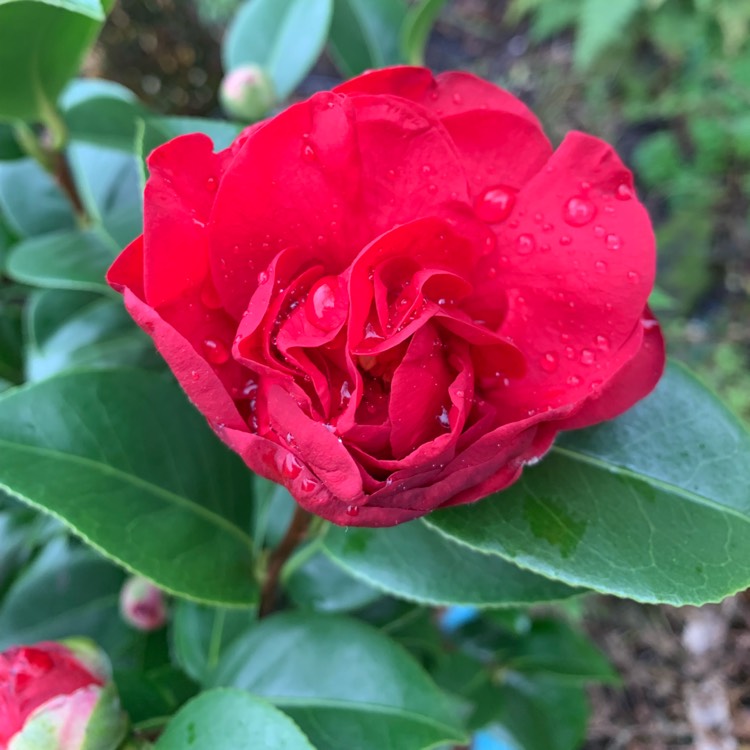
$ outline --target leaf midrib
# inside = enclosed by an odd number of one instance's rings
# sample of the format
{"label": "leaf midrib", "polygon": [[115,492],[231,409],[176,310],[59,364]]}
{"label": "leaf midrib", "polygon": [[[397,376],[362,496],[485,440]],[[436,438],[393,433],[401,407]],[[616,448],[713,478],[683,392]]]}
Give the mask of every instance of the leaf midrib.
{"label": "leaf midrib", "polygon": [[694,503],[710,509],[731,515],[745,523],[750,523],[750,517],[735,508],[720,503],[712,498],[703,496],[665,480],[659,479],[650,475],[639,473],[628,467],[610,462],[592,455],[558,446],[554,446],[551,451],[576,462],[589,465],[608,473],[628,477],[668,493],[680,496]]}
{"label": "leaf midrib", "polygon": [[387,715],[405,719],[431,727],[442,732],[450,733],[451,737],[464,737],[459,728],[444,724],[433,717],[404,710],[394,706],[364,702],[353,703],[334,699],[320,699],[312,697],[296,698],[272,696],[262,696],[280,709],[291,708],[311,709],[320,708],[338,710],[350,712],[369,712],[374,714]]}
{"label": "leaf midrib", "polygon": [[180,506],[197,516],[204,518],[216,526],[230,533],[242,542],[248,549],[252,550],[252,539],[238,527],[222,516],[182,496],[139,477],[107,464],[101,463],[86,457],[32,445],[26,445],[12,442],[5,439],[0,439],[0,448],[5,448],[23,453],[45,457],[64,463],[71,463],[98,474],[111,477],[140,489],[144,489],[148,492],[159,497],[169,504]]}

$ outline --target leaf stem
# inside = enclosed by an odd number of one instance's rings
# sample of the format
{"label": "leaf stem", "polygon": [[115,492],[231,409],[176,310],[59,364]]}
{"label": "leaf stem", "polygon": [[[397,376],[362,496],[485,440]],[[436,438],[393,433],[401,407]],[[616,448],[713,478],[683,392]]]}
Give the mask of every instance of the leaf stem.
{"label": "leaf stem", "polygon": [[262,587],[259,612],[259,617],[263,618],[274,610],[276,602],[278,585],[281,571],[285,563],[297,547],[305,538],[313,516],[301,507],[297,506],[294,515],[283,539],[270,555]]}

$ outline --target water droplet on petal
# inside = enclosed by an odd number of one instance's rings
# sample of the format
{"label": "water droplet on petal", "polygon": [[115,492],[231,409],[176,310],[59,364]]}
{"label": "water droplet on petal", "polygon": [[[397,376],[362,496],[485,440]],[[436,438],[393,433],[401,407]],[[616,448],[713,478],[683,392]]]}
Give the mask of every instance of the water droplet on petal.
{"label": "water droplet on petal", "polygon": [[540,366],[542,370],[548,373],[554,373],[558,368],[559,361],[557,354],[553,352],[548,352],[540,358]]}
{"label": "water droplet on petal", "polygon": [[438,420],[442,427],[446,429],[450,429],[450,423],[448,410],[445,407],[441,407],[441,413],[437,417]]}
{"label": "water droplet on petal", "polygon": [[567,378],[566,383],[571,386],[576,386],[580,385],[581,381],[581,380],[578,376],[572,375]]}
{"label": "water droplet on petal", "polygon": [[596,341],[597,347],[602,351],[608,351],[610,347],[610,343],[608,338],[603,335],[596,335]]}
{"label": "water droplet on petal", "polygon": [[200,374],[196,371],[191,371],[191,377],[193,381],[198,381],[200,378]]}
{"label": "water droplet on petal", "polygon": [[309,162],[314,160],[316,156],[315,151],[311,145],[305,144],[303,148],[302,153],[304,159]]}
{"label": "water droplet on petal", "polygon": [[220,342],[213,339],[206,339],[203,343],[204,354],[207,360],[212,364],[217,365],[221,365],[227,362],[229,358],[229,352],[226,346]]}
{"label": "water droplet on petal", "polygon": [[596,225],[593,230],[596,237],[600,238],[604,237],[606,231],[604,227],[600,225]]}
{"label": "water droplet on petal", "polygon": [[304,478],[300,484],[300,488],[303,492],[307,493],[311,493],[318,488],[318,483],[310,478]]}
{"label": "water droplet on petal", "polygon": [[340,393],[341,403],[343,404],[344,401],[348,401],[351,397],[351,393],[348,381],[344,381],[340,389]]}
{"label": "water droplet on petal", "polygon": [[213,192],[216,190],[217,186],[217,182],[216,178],[212,177],[210,177],[207,181],[207,185],[206,185],[209,192]]}
{"label": "water droplet on petal", "polygon": [[269,274],[265,271],[260,271],[257,278],[258,284],[263,284],[267,283],[269,279]]}
{"label": "water droplet on petal", "polygon": [[283,460],[281,468],[281,475],[289,479],[294,479],[301,473],[303,466],[295,456],[290,453],[287,453]]}
{"label": "water droplet on petal", "polygon": [[351,517],[355,517],[359,515],[359,507],[355,505],[351,505],[346,508],[346,514]]}
{"label": "water droplet on petal", "polygon": [[563,214],[565,222],[572,226],[580,227],[585,225],[592,221],[596,213],[596,207],[589,199],[581,197],[573,197],[568,200],[565,206]]}
{"label": "water droplet on petal", "polygon": [[478,218],[487,223],[499,223],[505,221],[511,213],[515,204],[516,198],[515,191],[508,187],[500,185],[490,188],[481,195],[476,202],[475,209]]}
{"label": "water droplet on petal", "polygon": [[592,351],[587,349],[582,349],[580,356],[580,360],[581,364],[588,366],[594,363],[595,359],[595,355]]}
{"label": "water droplet on petal", "polygon": [[627,275],[628,280],[633,284],[637,284],[640,280],[640,276],[637,272],[633,271],[629,271]]}
{"label": "water droplet on petal", "polygon": [[623,201],[629,201],[633,196],[633,192],[629,185],[625,183],[621,183],[617,188],[615,192],[616,199]]}
{"label": "water droplet on petal", "polygon": [[568,246],[572,244],[572,238],[568,235],[562,235],[559,240],[560,245],[564,246]]}
{"label": "water droplet on petal", "polygon": [[595,262],[595,269],[600,273],[606,273],[607,269],[607,263],[603,261],[600,260]]}
{"label": "water droplet on petal", "polygon": [[517,250],[520,255],[527,255],[533,252],[536,246],[535,238],[529,234],[521,234],[517,240]]}
{"label": "water droplet on petal", "polygon": [[654,319],[642,319],[641,324],[644,330],[650,330],[659,326],[658,321]]}
{"label": "water droplet on petal", "polygon": [[614,251],[620,249],[622,245],[622,241],[620,237],[615,234],[608,234],[606,238],[606,244],[609,249]]}
{"label": "water droplet on petal", "polygon": [[336,329],[343,323],[346,317],[348,308],[348,301],[344,285],[340,283],[339,277],[324,277],[313,286],[308,295],[305,305],[305,309],[308,317],[315,326],[324,330],[329,331]]}

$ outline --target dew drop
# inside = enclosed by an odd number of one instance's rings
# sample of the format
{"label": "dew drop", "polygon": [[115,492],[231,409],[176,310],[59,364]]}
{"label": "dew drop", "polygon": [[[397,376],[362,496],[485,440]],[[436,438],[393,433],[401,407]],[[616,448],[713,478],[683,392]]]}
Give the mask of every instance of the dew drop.
{"label": "dew drop", "polygon": [[603,335],[596,335],[596,342],[597,348],[603,351],[608,351],[610,347],[610,343],[608,338]]}
{"label": "dew drop", "polygon": [[601,238],[605,236],[606,231],[604,227],[600,225],[596,225],[593,230],[596,237]]}
{"label": "dew drop", "polygon": [[554,372],[558,369],[559,362],[557,353],[552,352],[548,352],[540,358],[540,366],[542,370],[550,374]]}
{"label": "dew drop", "polygon": [[347,299],[337,277],[324,277],[313,286],[308,295],[305,305],[305,309],[308,317],[315,326],[327,331],[333,330],[340,326],[346,316],[347,310]]}
{"label": "dew drop", "polygon": [[212,177],[207,178],[207,182],[206,186],[209,191],[210,192],[214,192],[217,188],[217,182],[216,178]]}
{"label": "dew drop", "polygon": [[616,199],[623,201],[629,201],[633,196],[633,192],[629,185],[625,183],[621,183],[617,188],[615,192]]}
{"label": "dew drop", "polygon": [[614,251],[619,250],[622,246],[622,241],[620,237],[615,234],[608,234],[606,238],[606,244],[609,249]]}
{"label": "dew drop", "polygon": [[580,360],[581,364],[588,366],[593,364],[595,360],[595,356],[593,352],[587,349],[582,349],[580,356]]}
{"label": "dew drop", "polygon": [[200,378],[200,374],[196,371],[192,370],[194,371],[191,371],[191,377],[193,381],[198,381]]}
{"label": "dew drop", "polygon": [[606,273],[607,269],[607,263],[603,261],[600,260],[595,262],[595,268],[597,272],[602,273]]}
{"label": "dew drop", "polygon": [[355,505],[351,505],[346,508],[346,514],[351,517],[355,517],[359,515],[359,507]]}
{"label": "dew drop", "polygon": [[488,189],[477,200],[475,206],[475,210],[479,219],[488,223],[499,223],[504,221],[508,218],[512,211],[516,201],[515,191],[508,187],[500,185]]}
{"label": "dew drop", "polygon": [[227,362],[229,358],[229,352],[226,346],[220,342],[213,339],[206,339],[203,343],[204,352],[207,360],[212,364],[217,365],[221,365]]}
{"label": "dew drop", "polygon": [[305,144],[303,148],[302,153],[304,159],[309,162],[314,160],[316,155],[315,156],[315,151],[311,145]]}
{"label": "dew drop", "polygon": [[633,284],[637,284],[640,280],[640,276],[637,272],[633,271],[629,271],[627,275],[628,280]]}
{"label": "dew drop", "polygon": [[288,452],[282,462],[281,471],[281,475],[289,479],[294,479],[301,473],[303,466],[295,456]]}
{"label": "dew drop", "polygon": [[311,493],[315,491],[318,486],[317,482],[310,478],[304,478],[300,484],[300,488],[303,492],[307,493]]}
{"label": "dew drop", "polygon": [[343,404],[344,401],[348,401],[351,397],[351,393],[348,381],[344,381],[340,389],[340,393],[341,403]]}
{"label": "dew drop", "polygon": [[568,235],[562,235],[559,240],[560,245],[565,246],[570,246],[572,243],[572,238]]}
{"label": "dew drop", "polygon": [[258,284],[263,284],[267,283],[269,279],[269,274],[265,271],[260,271],[257,278]]}
{"label": "dew drop", "polygon": [[576,227],[581,227],[591,222],[596,214],[596,207],[589,199],[581,197],[572,197],[566,203],[563,214],[564,220],[570,225]]}
{"label": "dew drop", "polygon": [[535,238],[529,234],[521,234],[517,240],[517,250],[520,255],[527,255],[533,252],[536,246]]}
{"label": "dew drop", "polygon": [[641,324],[644,330],[650,330],[658,327],[658,322],[654,319],[642,319]]}
{"label": "dew drop", "polygon": [[441,413],[437,417],[437,418],[442,427],[446,429],[450,429],[450,423],[448,410],[444,406],[441,409]]}
{"label": "dew drop", "polygon": [[565,354],[567,358],[571,360],[575,358],[575,351],[573,347],[567,346],[565,348]]}
{"label": "dew drop", "polygon": [[581,381],[581,380],[578,376],[572,375],[567,378],[566,383],[571,386],[576,386],[580,385]]}

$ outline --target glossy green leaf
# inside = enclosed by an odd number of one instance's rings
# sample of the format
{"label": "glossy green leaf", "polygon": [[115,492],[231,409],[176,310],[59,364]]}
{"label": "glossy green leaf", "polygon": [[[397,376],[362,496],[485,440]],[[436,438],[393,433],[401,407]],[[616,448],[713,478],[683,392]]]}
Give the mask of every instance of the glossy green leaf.
{"label": "glossy green leaf", "polygon": [[247,0],[235,15],[227,30],[222,49],[225,70],[229,71],[245,64],[255,64],[266,70],[273,82],[275,91],[280,100],[290,95],[316,62],[324,47],[333,15],[333,0]]}
{"label": "glossy green leaf", "polygon": [[309,741],[291,719],[266,702],[241,690],[217,689],[202,694],[188,703],[171,721],[155,745],[155,750],[183,750],[188,747],[204,748],[212,750],[315,750]]}
{"label": "glossy green leaf", "polygon": [[394,596],[421,603],[439,605],[513,606],[562,599],[582,592],[526,571],[496,556],[478,553],[449,540],[420,521],[384,529],[346,528],[331,527],[324,538],[325,549],[334,561],[352,574]]}
{"label": "glossy green leaf", "polygon": [[567,583],[648,602],[663,602],[678,605],[716,601],[750,585],[750,566],[750,436],[744,426],[685,368],[672,363],[654,393],[617,420],[564,436],[537,468],[528,469],[514,486],[479,503],[431,514],[427,523],[457,541],[477,551],[498,555],[523,567]]}
{"label": "glossy green leaf", "polygon": [[127,211],[134,212],[140,218],[141,194],[139,167],[136,155],[101,146],[82,143],[72,143],[68,150],[68,159],[77,189],[90,218],[99,224],[106,217],[114,216]]}
{"label": "glossy green leaf", "polygon": [[444,5],[446,0],[421,0],[410,9],[403,26],[401,38],[402,53],[406,61],[412,65],[425,65],[425,53],[430,33]]}
{"label": "glossy green leaf", "polygon": [[199,683],[204,684],[218,664],[221,657],[228,647],[255,622],[256,615],[255,611],[203,606],[190,601],[180,601],[175,604],[171,626],[172,650],[176,661],[187,674]]}
{"label": "glossy green leaf", "polygon": [[59,230],[71,229],[76,225],[70,203],[52,178],[33,160],[27,158],[0,164],[0,210],[10,230],[19,237],[31,237]]}
{"label": "glossy green leaf", "polygon": [[380,0],[376,2],[369,0],[334,0],[334,8],[330,32],[329,44],[331,53],[337,66],[345,76],[350,77],[357,75],[370,68],[381,68],[402,62],[399,45],[402,25],[406,16],[406,6],[403,0]]}
{"label": "glossy green leaf", "polygon": [[71,368],[109,368],[117,366],[154,366],[158,360],[151,340],[133,322],[120,301],[86,292],[46,290],[33,294],[28,303],[26,331],[29,342],[26,351],[26,378],[30,381],[40,380]]}
{"label": "glossy green leaf", "polygon": [[115,670],[114,678],[122,706],[133,724],[171,715],[198,692],[198,686],[179,670],[168,663],[152,669]]}
{"label": "glossy green leaf", "polygon": [[31,238],[16,244],[6,264],[7,275],[16,280],[37,287],[111,293],[104,276],[120,250],[111,237],[100,228],[87,230],[76,230],[56,232]]}
{"label": "glossy green leaf", "polygon": [[484,733],[511,750],[579,750],[584,739],[589,715],[589,706],[584,688],[565,684],[547,677],[524,677],[510,672],[501,686],[488,686],[482,694],[477,696],[482,704],[480,708],[483,716],[492,722]]}
{"label": "glossy green leaf", "polygon": [[391,747],[401,750],[415,750],[463,741],[463,732],[450,702],[409,654],[383,634],[362,622],[338,616],[288,612],[265,619],[238,640],[224,655],[213,678],[213,684],[236,686],[266,697],[294,719],[315,745],[328,750],[380,750]]}
{"label": "glossy green leaf", "polygon": [[124,579],[124,573],[106,560],[83,548],[71,546],[63,537],[52,541],[13,584],[0,605],[0,651],[14,645],[79,636],[88,636],[104,648],[115,663],[128,661],[141,634],[125,625],[119,615],[119,591]]}
{"label": "glossy green leaf", "polygon": [[0,160],[12,160],[20,158],[25,155],[14,135],[13,129],[11,125],[4,123],[0,123]]}
{"label": "glossy green leaf", "polygon": [[[285,591],[298,607],[325,612],[344,612],[358,609],[374,601],[382,595],[381,591],[354,577],[351,573],[336,565],[326,556],[319,552],[310,557],[305,564],[298,568],[283,581]],[[305,555],[309,552],[305,549],[298,554]]]}
{"label": "glossy green leaf", "polygon": [[3,0],[0,4],[0,70],[12,71],[12,75],[5,75],[0,90],[0,119],[41,120],[54,103],[67,82],[77,72],[84,54],[98,32],[104,16],[102,5],[98,0]]}
{"label": "glossy green leaf", "polygon": [[516,671],[531,674],[544,674],[573,682],[618,682],[618,676],[604,656],[588,638],[560,619],[548,618],[534,619],[527,633],[512,639],[498,657],[505,665]]}
{"label": "glossy green leaf", "polygon": [[96,548],[170,592],[196,600],[227,605],[251,605],[257,597],[252,574],[251,543],[249,535],[251,477],[241,460],[223,447],[173,381],[135,369],[70,373],[5,393],[0,399],[0,488],[21,499],[60,518]]}

